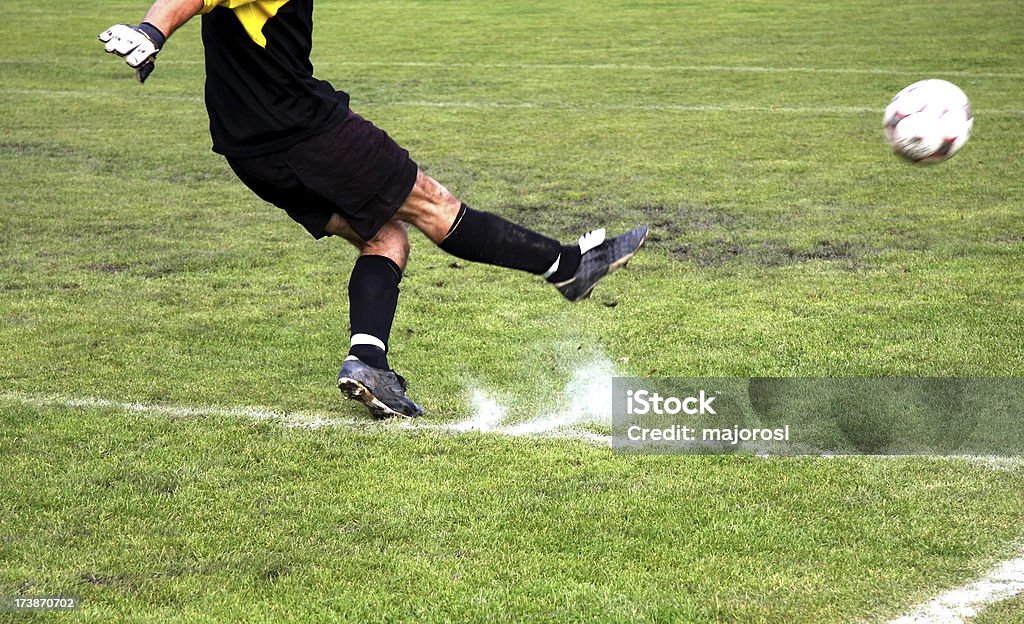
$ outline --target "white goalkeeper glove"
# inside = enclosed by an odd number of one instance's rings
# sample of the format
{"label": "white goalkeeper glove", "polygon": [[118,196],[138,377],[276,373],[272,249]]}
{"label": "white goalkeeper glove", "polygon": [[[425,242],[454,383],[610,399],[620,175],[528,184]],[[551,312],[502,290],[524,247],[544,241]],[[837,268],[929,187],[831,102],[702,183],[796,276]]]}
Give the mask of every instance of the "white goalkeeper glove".
{"label": "white goalkeeper glove", "polygon": [[166,41],[166,36],[157,28],[146,21],[136,26],[125,24],[118,24],[110,27],[98,36],[99,40],[105,43],[106,52],[116,54],[124,58],[127,64],[136,69],[136,76],[140,83],[144,83],[155,67],[155,57]]}

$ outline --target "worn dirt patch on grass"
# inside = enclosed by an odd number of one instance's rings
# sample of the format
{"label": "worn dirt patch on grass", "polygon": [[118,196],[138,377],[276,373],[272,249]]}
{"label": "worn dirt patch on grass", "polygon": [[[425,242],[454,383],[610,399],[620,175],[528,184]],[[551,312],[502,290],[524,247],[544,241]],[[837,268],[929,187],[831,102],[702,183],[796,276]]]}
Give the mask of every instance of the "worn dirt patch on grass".
{"label": "worn dirt patch on grass", "polygon": [[864,257],[870,253],[863,245],[851,241],[833,240],[819,240],[810,247],[802,248],[794,246],[784,240],[774,239],[757,241],[729,240],[720,238],[705,242],[688,242],[674,247],[669,251],[672,257],[681,260],[690,261],[704,268],[715,268],[734,262],[740,262],[767,267],[777,267],[816,261],[824,261],[833,262],[848,270],[854,271],[864,267]]}

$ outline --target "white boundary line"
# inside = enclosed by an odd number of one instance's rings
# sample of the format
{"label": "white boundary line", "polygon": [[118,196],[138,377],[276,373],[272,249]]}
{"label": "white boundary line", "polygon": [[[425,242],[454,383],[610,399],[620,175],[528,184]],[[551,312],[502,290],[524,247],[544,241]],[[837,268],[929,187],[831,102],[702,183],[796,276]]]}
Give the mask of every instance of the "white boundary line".
{"label": "white boundary line", "polygon": [[[79,398],[54,395],[39,395],[16,392],[0,392],[0,402],[13,402],[39,407],[58,407],[87,410],[92,409],[109,409],[137,414],[178,418],[225,417],[276,422],[288,428],[309,429],[336,427],[358,430],[432,430],[454,434],[479,433],[510,437],[541,437],[579,440],[600,446],[611,446],[612,435],[592,432],[584,428],[592,421],[559,414],[541,416],[525,422],[507,423],[502,406],[476,391],[472,399],[477,415],[452,423],[435,423],[420,419],[373,420],[369,418],[349,418],[311,412],[289,412],[250,406],[191,406],[120,401],[100,398]],[[999,471],[1014,471],[1024,466],[1021,458],[972,455],[935,455],[922,457],[932,460],[960,461]],[[878,460],[896,460],[911,457],[900,455],[869,456]],[[852,458],[860,456],[848,455],[822,455],[822,459]]]}
{"label": "white boundary line", "polygon": [[[255,407],[189,406],[167,404],[152,404],[95,398],[72,398],[53,395],[45,396],[8,392],[0,394],[0,401],[13,402],[39,407],[57,407],[86,410],[95,409],[108,409],[150,416],[162,416],[174,418],[224,417],[276,422],[288,428],[311,429],[330,427],[369,430],[432,430],[456,434],[476,432],[514,437],[525,436],[576,439],[598,445],[611,446],[611,436],[573,429],[558,423],[551,424],[547,419],[512,425],[503,425],[498,421],[483,423],[476,417],[453,423],[434,423],[417,419],[379,421],[370,419],[345,418],[308,412],[285,412]],[[541,422],[548,426],[529,426]]]}
{"label": "white boundary line", "polygon": [[16,393],[2,393],[0,397],[0,401],[15,402],[40,407],[62,407],[74,409],[110,409],[132,413],[179,418],[224,417],[278,422],[288,427],[297,428],[317,428],[325,426],[356,427],[367,422],[354,419],[336,418],[317,414],[298,412],[284,412],[248,407],[188,406],[115,401],[106,399],[90,398],[73,398],[54,396],[39,396]]}
{"label": "white boundary line", "polygon": [[[611,446],[612,436],[582,429],[578,425],[586,426],[591,421],[557,414],[542,416],[526,422],[506,423],[504,409],[484,395],[475,392],[472,398],[477,415],[454,423],[435,423],[420,419],[373,420],[369,418],[350,418],[300,411],[289,412],[250,406],[192,406],[122,401],[98,398],[79,398],[54,395],[40,395],[15,392],[0,392],[0,402],[13,402],[39,407],[58,407],[87,410],[92,409],[109,409],[137,414],[181,418],[224,417],[276,422],[288,428],[307,429],[334,427],[368,430],[431,430],[457,434],[473,432],[511,437],[548,437],[579,440],[602,446]],[[933,460],[961,461],[999,471],[1012,471],[1024,466],[1021,458],[973,455],[921,456]],[[899,455],[879,455],[870,457],[880,460],[896,460],[911,457]],[[859,456],[847,455],[823,455],[822,459],[852,458]]]}
{"label": "white boundary line", "polygon": [[950,590],[919,606],[909,613],[891,621],[889,624],[961,624],[978,615],[986,607],[1024,593],[1024,551],[1021,556],[1003,562],[983,577],[964,586]]}
{"label": "white boundary line", "polygon": [[[388,106],[472,110],[480,109],[582,112],[639,112],[692,113],[750,113],[806,115],[831,114],[880,114],[881,107],[853,106],[808,106],[804,107],[736,104],[587,104],[583,105],[556,103],[473,101],[449,101],[397,100],[393,101],[367,101],[362,104],[367,107],[381,107]],[[0,97],[7,95],[35,97],[80,98],[93,98],[110,99],[111,93],[107,91],[31,89],[0,89]],[[157,100],[199,103],[203,101],[200,96],[145,93],[131,94],[133,100]],[[975,110],[976,115],[1024,117],[1024,109]]]}

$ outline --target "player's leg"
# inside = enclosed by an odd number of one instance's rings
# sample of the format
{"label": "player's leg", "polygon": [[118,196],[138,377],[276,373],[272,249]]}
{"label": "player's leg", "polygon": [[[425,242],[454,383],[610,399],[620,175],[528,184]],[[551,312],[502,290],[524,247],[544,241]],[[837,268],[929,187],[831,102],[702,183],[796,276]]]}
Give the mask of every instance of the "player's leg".
{"label": "player's leg", "polygon": [[386,135],[353,113],[343,125],[299,143],[283,152],[248,158],[229,158],[229,162],[240,179],[261,198],[279,207],[317,239],[334,235],[351,241],[362,253],[353,268],[349,286],[350,350],[339,374],[338,385],[345,397],[362,401],[374,416],[418,416],[424,411],[406,397],[404,380],[390,369],[385,355],[398,297],[398,286],[408,255],[408,240],[404,224],[393,217],[415,183],[417,167]]}
{"label": "player's leg", "polygon": [[405,224],[397,220],[386,223],[369,241],[364,241],[340,215],[334,214],[324,228],[326,233],[345,238],[361,250],[353,268],[349,282],[350,350],[339,374],[338,386],[347,398],[359,400],[377,417],[403,416],[420,416],[424,410],[405,395],[406,381],[391,369],[387,360],[388,343],[399,296],[399,285],[409,252],[409,243]]}
{"label": "player's leg", "polygon": [[330,234],[343,237],[360,248],[360,255],[354,264],[348,284],[350,328],[351,337],[349,355],[377,368],[389,369],[386,355],[390,333],[397,306],[400,282],[409,253],[409,244],[405,224],[399,221],[386,223],[370,241],[364,241],[351,229],[343,218],[335,213],[324,229]]}
{"label": "player's leg", "polygon": [[603,229],[584,235],[577,243],[566,245],[491,213],[476,210],[461,202],[439,183],[420,171],[411,192],[399,210],[396,216],[414,225],[443,250],[463,259],[517,269],[540,275],[556,286],[568,298],[574,301],[587,297],[600,279],[626,263],[645,241],[647,228],[642,226],[615,238],[605,240]]}
{"label": "player's leg", "polygon": [[560,272],[571,276],[579,262],[579,248],[574,245],[563,245],[558,241],[539,234],[494,214],[473,209],[459,201],[443,186],[420,170],[412,191],[396,215],[408,221],[419,229],[431,240],[448,253],[467,260],[523,270],[539,275],[546,273],[560,256]]}

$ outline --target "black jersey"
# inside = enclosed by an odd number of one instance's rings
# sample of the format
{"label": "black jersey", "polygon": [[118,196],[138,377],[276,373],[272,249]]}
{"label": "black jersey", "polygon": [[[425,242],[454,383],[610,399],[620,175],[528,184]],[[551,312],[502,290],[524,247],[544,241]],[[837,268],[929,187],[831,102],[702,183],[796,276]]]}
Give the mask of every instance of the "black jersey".
{"label": "black jersey", "polygon": [[206,63],[206,100],[214,151],[228,156],[245,157],[265,154],[284,149],[342,122],[348,111],[348,95],[336,90],[327,82],[314,79],[311,61],[313,0],[204,0],[202,32]]}

